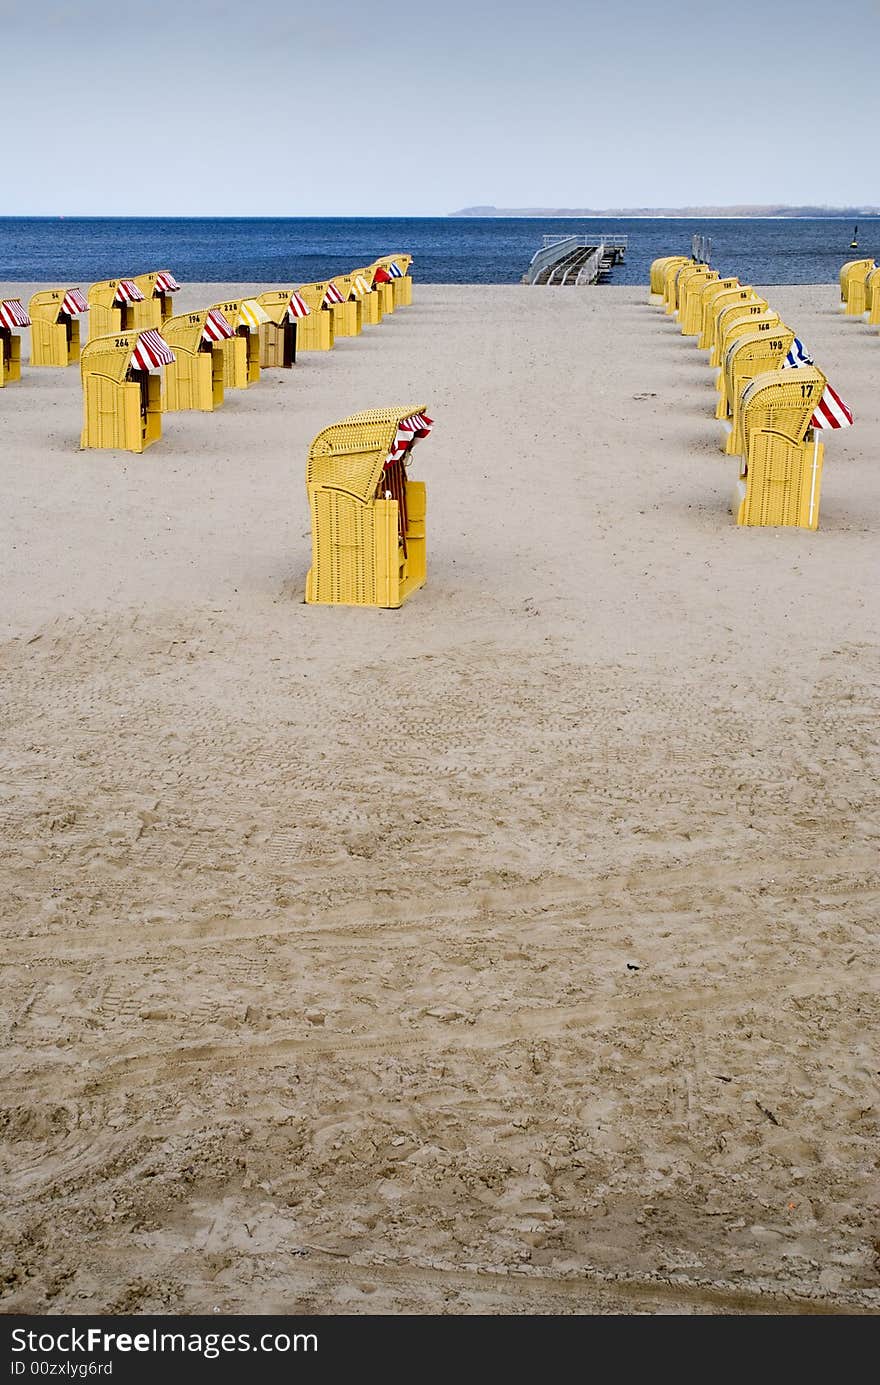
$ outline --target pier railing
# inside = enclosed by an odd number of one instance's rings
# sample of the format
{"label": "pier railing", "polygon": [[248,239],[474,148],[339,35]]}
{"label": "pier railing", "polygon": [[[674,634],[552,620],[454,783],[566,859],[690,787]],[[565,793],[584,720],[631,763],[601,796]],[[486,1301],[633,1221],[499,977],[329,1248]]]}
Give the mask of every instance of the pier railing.
{"label": "pier railing", "polygon": [[[523,284],[588,284],[598,282],[601,271],[605,272],[613,263],[619,263],[624,257],[629,238],[624,234],[573,233],[569,235],[556,233],[544,235],[542,247],[535,252],[522,279]],[[579,254],[587,250],[588,255]]]}
{"label": "pier railing", "polygon": [[605,243],[602,243],[582,265],[575,280],[575,286],[590,285],[596,282],[603,256],[605,252]]}
{"label": "pier railing", "polygon": [[561,236],[551,237],[545,236],[543,247],[536,251],[531,260],[527,271],[523,278],[525,283],[533,283],[542,270],[547,269],[560,258],[560,247],[564,247],[563,253],[574,250],[587,243],[575,236]]}
{"label": "pier railing", "polygon": [[[596,233],[572,235],[557,234],[551,235],[544,235],[543,240],[543,250],[559,245],[562,241],[571,241],[571,248],[585,248],[596,244]],[[607,249],[618,249],[626,251],[628,242],[628,234],[604,234],[599,237]]]}

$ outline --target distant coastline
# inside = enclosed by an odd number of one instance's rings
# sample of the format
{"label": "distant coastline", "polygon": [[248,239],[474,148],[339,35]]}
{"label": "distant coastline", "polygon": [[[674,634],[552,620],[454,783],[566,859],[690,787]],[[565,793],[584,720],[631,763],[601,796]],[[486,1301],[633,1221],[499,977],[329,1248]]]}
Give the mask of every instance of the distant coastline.
{"label": "distant coastline", "polygon": [[565,218],[588,219],[614,218],[627,219],[693,219],[698,218],[721,219],[840,219],[880,216],[880,207],[774,206],[752,206],[661,208],[582,209],[560,208],[500,208],[486,205],[469,207],[449,213],[449,217],[476,218]]}

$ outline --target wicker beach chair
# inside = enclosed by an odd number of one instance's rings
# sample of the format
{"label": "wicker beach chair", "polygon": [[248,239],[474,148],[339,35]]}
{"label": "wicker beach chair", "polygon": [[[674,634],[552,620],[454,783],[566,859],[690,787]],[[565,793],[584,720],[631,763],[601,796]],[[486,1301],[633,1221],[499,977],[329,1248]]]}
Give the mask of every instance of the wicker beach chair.
{"label": "wicker beach chair", "polygon": [[381,257],[371,267],[374,271],[380,269],[390,276],[393,304],[394,309],[411,305],[413,293],[413,284],[411,270],[413,259],[412,254],[400,253]]}
{"label": "wicker beach chair", "polygon": [[649,303],[653,305],[660,305],[664,303],[664,294],[667,271],[691,263],[690,257],[685,256],[664,256],[656,259],[651,263],[649,279]]}
{"label": "wicker beach chair", "polygon": [[371,273],[369,267],[360,267],[352,270],[348,278],[350,282],[352,295],[356,296],[361,305],[363,326],[378,325],[383,319],[382,303],[382,295],[373,288]]}
{"label": "wicker beach chair", "polygon": [[248,389],[260,379],[260,326],[268,320],[268,315],[256,298],[242,298],[235,300],[229,300],[212,305],[213,310],[219,312],[232,328],[233,336],[221,342],[224,361],[224,388],[229,389]]}
{"label": "wicker beach chair", "polygon": [[868,322],[873,325],[880,324],[880,266],[869,271],[866,282],[866,317]]}
{"label": "wicker beach chair", "polygon": [[0,299],[0,388],[8,383],[21,380],[21,343],[20,330],[31,325],[31,320],[19,298]]}
{"label": "wicker beach chair", "polygon": [[680,296],[679,311],[680,330],[682,335],[699,337],[702,320],[702,294],[707,285],[713,285],[720,282],[727,282],[729,287],[732,281],[721,281],[718,271],[704,265],[699,267],[698,272],[688,276]]}
{"label": "wicker beach chair", "polygon": [[298,325],[297,344],[298,351],[327,351],[333,348],[335,341],[334,319],[331,309],[331,303],[327,301],[329,289],[328,280],[300,285],[297,291],[310,310],[309,315]]}
{"label": "wicker beach chair", "polygon": [[138,328],[156,327],[161,328],[166,321],[174,315],[172,295],[180,290],[180,285],[169,270],[156,270],[134,276],[132,280],[140,290],[144,300],[133,305],[133,325]]}
{"label": "wicker beach chair", "polygon": [[334,331],[336,338],[360,336],[363,326],[363,310],[360,296],[352,290],[352,275],[336,276],[330,281],[340,296],[341,301],[331,303],[331,310],[333,317]]}
{"label": "wicker beach chair", "polygon": [[[736,301],[723,307],[716,318],[714,333],[715,340],[710,355],[710,365],[720,368],[731,332],[744,330],[743,324],[773,322],[778,321],[778,315],[765,300],[757,298],[753,300]],[[718,384],[721,389],[720,379]]]}
{"label": "wicker beach chair", "polygon": [[782,369],[759,373],[745,386],[740,403],[744,447],[732,509],[738,525],[757,526],[791,526],[814,529],[818,527],[822,469],[824,449],[811,427],[811,419],[827,385],[825,375],[813,365],[794,370]]}
{"label": "wicker beach chair", "polygon": [[31,346],[30,365],[40,367],[65,367],[79,362],[81,350],[80,316],[88,310],[88,302],[77,288],[55,288],[37,292],[30,299],[28,311],[31,321]]}
{"label": "wicker beach chair", "polygon": [[704,284],[700,293],[699,320],[696,332],[698,349],[706,349],[708,344],[706,339],[714,321],[713,312],[714,305],[723,300],[726,294],[738,295],[744,291],[737,277],[728,277],[714,281],[710,281]]}
{"label": "wicker beach chair", "polygon": [[727,307],[740,306],[758,301],[758,297],[752,286],[737,284],[736,286],[721,290],[704,298],[703,313],[703,321],[698,346],[710,352],[710,364],[713,364],[712,357],[715,342],[716,324],[719,316]]}
{"label": "wicker beach chair", "polygon": [[97,282],[90,286],[87,297],[90,312],[89,323],[90,336],[96,337],[118,332],[126,332],[139,329],[135,320],[135,307],[144,301],[144,293],[133,280],[124,278]]}
{"label": "wicker beach chair", "polygon": [[232,326],[217,308],[199,310],[167,319],[162,330],[162,335],[174,354],[174,360],[165,366],[162,411],[213,411],[224,402],[225,351],[223,343],[235,336]]}
{"label": "wicker beach chair", "polygon": [[406,465],[413,444],[430,431],[431,423],[421,404],[365,411],[344,419],[319,432],[308,453],[306,484],[312,523],[312,564],[306,583],[306,602],[396,608],[426,581],[425,483],[408,479]]}
{"label": "wicker beach chair", "polygon": [[741,400],[746,384],[759,374],[780,369],[794,341],[794,332],[777,322],[766,332],[756,330],[744,333],[732,341],[726,351],[723,368],[727,406],[731,422],[724,422],[723,451],[728,455],[741,455],[745,449],[742,427]]}
{"label": "wicker beach chair", "polygon": [[302,323],[310,316],[311,310],[299,293],[293,288],[267,291],[258,295],[257,301],[265,311],[268,320],[260,325],[260,368],[292,368],[296,361],[299,331]]}
{"label": "wicker beach chair", "polygon": [[84,419],[81,440],[81,448],[115,448],[141,453],[161,436],[161,370],[173,361],[173,353],[156,328],[115,333],[90,339],[83,348],[80,363],[83,391]]}
{"label": "wicker beach chair", "polygon": [[381,308],[383,315],[395,312],[394,281],[389,270],[377,260],[368,269],[368,276],[372,289],[379,296]]}
{"label": "wicker beach chair", "polygon": [[859,317],[867,310],[867,294],[866,281],[868,276],[876,267],[874,259],[863,259],[845,263],[840,269],[841,306],[847,316]]}

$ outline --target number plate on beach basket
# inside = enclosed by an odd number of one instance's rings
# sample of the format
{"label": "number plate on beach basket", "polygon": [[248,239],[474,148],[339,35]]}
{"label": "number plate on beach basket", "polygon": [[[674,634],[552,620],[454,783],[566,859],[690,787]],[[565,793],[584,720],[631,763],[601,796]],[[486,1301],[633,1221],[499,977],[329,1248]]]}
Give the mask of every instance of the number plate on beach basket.
{"label": "number plate on beach basket", "polygon": [[305,599],[308,603],[397,608],[426,580],[426,492],[424,482],[409,480],[406,468],[414,444],[429,434],[433,425],[421,404],[366,411],[344,419],[318,433],[308,453],[306,484],[312,523],[312,565],[307,578]]}

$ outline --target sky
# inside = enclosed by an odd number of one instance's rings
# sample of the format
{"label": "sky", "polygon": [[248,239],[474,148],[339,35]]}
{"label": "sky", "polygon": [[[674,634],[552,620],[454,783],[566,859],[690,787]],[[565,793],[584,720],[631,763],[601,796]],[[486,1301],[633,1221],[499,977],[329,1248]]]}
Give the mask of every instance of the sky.
{"label": "sky", "polygon": [[876,138],[879,112],[880,0],[843,0],[835,6],[813,0],[651,1],[536,0],[489,4],[473,0],[253,0],[238,5],[227,0],[0,0],[4,127],[2,215],[432,216],[467,206],[603,208],[786,203],[832,205],[880,204]]}

